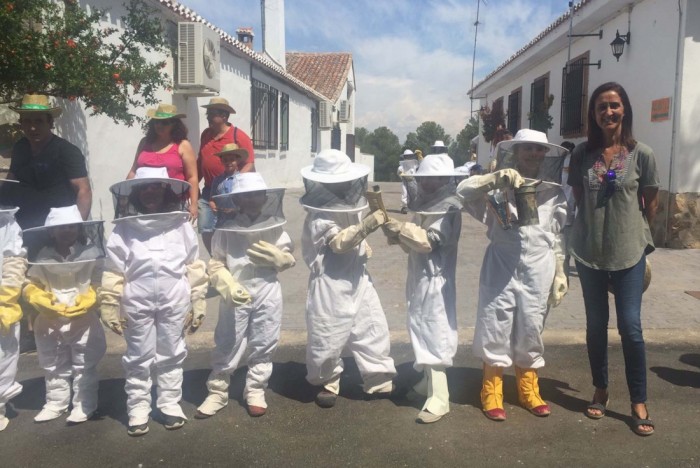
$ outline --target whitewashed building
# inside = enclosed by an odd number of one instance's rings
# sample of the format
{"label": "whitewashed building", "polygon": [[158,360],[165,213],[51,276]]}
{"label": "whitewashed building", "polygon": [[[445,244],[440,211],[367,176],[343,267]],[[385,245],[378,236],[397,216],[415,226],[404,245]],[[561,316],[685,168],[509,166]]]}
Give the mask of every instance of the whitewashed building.
{"label": "whitewashed building", "polygon": [[[588,99],[596,86],[609,81],[620,82],[628,93],[634,110],[634,136],[654,148],[661,181],[660,210],[653,231],[657,245],[681,248],[700,248],[700,133],[696,130],[700,117],[700,87],[697,83],[700,73],[700,2],[695,0],[584,0],[574,6],[571,38],[569,38],[570,15],[568,11],[469,91],[469,95],[483,105],[500,106],[507,112],[506,123],[511,131],[529,127],[529,113],[551,95],[554,102],[549,111],[554,123],[548,134],[549,141],[557,143],[567,140],[577,143],[585,141]],[[479,147],[480,164],[488,163],[489,144],[481,137]],[[625,42],[622,56],[614,57],[611,42]]]}
{"label": "whitewashed building", "polygon": [[[333,146],[354,155],[354,121],[350,110],[354,108],[354,73],[351,54],[335,54],[343,57],[342,71],[325,69],[322,62],[315,73],[306,73],[300,78],[287,70],[285,43],[284,0],[272,0],[245,3],[252,8],[261,8],[263,23],[263,50],[257,53],[253,47],[254,32],[249,28],[238,28],[236,38],[174,0],[146,0],[156,9],[175,54],[167,59],[165,71],[173,78],[173,91],[163,91],[159,97],[163,102],[172,103],[187,115],[188,138],[197,152],[199,148],[199,136],[207,125],[203,106],[213,96],[226,97],[236,111],[229,120],[250,135],[254,145],[256,169],[261,172],[270,186],[298,187],[302,185],[299,169],[312,163],[314,157],[319,151]],[[92,218],[109,220],[113,219],[113,203],[108,187],[125,177],[133,161],[138,143],[143,136],[142,128],[115,124],[111,119],[103,116],[89,116],[79,102],[60,102],[65,112],[56,122],[56,133],[78,146],[86,156],[93,190]],[[122,3],[109,0],[88,0],[80,3],[86,8],[107,9],[103,25],[118,28],[122,27],[120,18],[127,13]],[[317,75],[326,80],[330,94],[317,91]],[[359,155],[358,162],[374,167],[373,156]],[[134,111],[145,114],[146,108]],[[156,62],[164,57],[151,57]],[[9,151],[4,151],[3,156],[9,157]]]}

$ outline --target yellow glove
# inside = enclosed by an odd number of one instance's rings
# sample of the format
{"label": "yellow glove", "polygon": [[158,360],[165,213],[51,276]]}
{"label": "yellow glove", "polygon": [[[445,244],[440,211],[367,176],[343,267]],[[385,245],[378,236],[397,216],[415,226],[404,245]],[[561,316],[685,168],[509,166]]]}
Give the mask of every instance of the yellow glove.
{"label": "yellow glove", "polygon": [[285,252],[276,246],[265,241],[261,240],[253,244],[246,252],[251,261],[256,265],[263,267],[269,267],[274,268],[279,272],[283,271],[295,265],[295,259],[291,253]]}
{"label": "yellow glove", "polygon": [[387,222],[389,219],[383,211],[379,210],[375,210],[367,215],[359,224],[350,226],[342,230],[332,238],[329,244],[330,248],[336,253],[345,253],[358,245],[371,233]]}
{"label": "yellow glove", "polygon": [[107,271],[103,271],[102,284],[98,292],[100,307],[100,318],[104,325],[115,333],[121,336],[123,335],[123,329],[127,327],[127,322],[125,318],[121,317],[120,310],[120,305],[123,288],[124,279],[122,275]]}
{"label": "yellow glove", "polygon": [[247,290],[239,283],[235,280],[223,262],[212,258],[209,262],[208,269],[210,276],[210,283],[217,291],[221,296],[224,301],[231,303],[237,306],[244,305],[251,301],[251,297]]}
{"label": "yellow glove", "polygon": [[20,288],[14,287],[0,286],[0,332],[4,335],[8,333],[11,326],[22,318],[22,312],[21,307],[17,304],[20,294]]}
{"label": "yellow glove", "polygon": [[68,306],[64,312],[64,316],[71,318],[83,315],[89,311],[97,302],[97,294],[94,288],[91,285],[84,294],[80,294],[76,297],[74,306]]}
{"label": "yellow glove", "polygon": [[198,259],[187,266],[187,275],[191,288],[191,295],[192,307],[185,321],[184,329],[190,334],[194,333],[201,325],[206,315],[206,294],[209,284],[209,277],[206,271],[206,265],[203,261]]}
{"label": "yellow glove", "polygon": [[41,287],[34,283],[29,283],[24,288],[22,293],[25,300],[40,313],[54,317],[58,315],[65,316],[67,306],[58,302],[54,294],[50,291],[46,291]]}

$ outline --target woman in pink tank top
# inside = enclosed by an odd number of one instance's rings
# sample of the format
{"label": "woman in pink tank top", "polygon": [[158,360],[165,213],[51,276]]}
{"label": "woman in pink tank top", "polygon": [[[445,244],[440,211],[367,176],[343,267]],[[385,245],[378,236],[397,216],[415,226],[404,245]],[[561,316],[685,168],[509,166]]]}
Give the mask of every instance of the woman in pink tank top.
{"label": "woman in pink tank top", "polygon": [[146,114],[149,118],[146,136],[139,142],[135,159],[126,179],[132,179],[138,167],[165,167],[170,178],[187,181],[190,185],[188,210],[194,220],[197,216],[197,204],[199,193],[199,188],[195,153],[187,138],[187,129],[181,119],[185,117],[185,114],[179,114],[176,106],[162,103],[155,109],[149,109]]}

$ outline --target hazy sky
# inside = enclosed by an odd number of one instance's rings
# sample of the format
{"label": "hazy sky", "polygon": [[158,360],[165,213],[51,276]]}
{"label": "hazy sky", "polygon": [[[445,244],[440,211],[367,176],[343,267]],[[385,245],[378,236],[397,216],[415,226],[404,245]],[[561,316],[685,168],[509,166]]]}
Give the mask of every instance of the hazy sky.
{"label": "hazy sky", "polygon": [[[372,129],[386,124],[403,142],[406,132],[413,131],[423,121],[432,120],[442,125],[453,139],[468,121],[469,103],[466,93],[470,89],[477,0],[285,0],[286,42],[287,51],[317,52],[347,51],[353,54],[357,85],[356,106],[356,125]],[[568,0],[481,0],[475,69],[475,84],[543,30],[568,9]],[[259,51],[262,45],[260,22],[260,0],[181,0],[180,2],[235,37],[235,28],[252,25],[255,35],[255,49]]]}

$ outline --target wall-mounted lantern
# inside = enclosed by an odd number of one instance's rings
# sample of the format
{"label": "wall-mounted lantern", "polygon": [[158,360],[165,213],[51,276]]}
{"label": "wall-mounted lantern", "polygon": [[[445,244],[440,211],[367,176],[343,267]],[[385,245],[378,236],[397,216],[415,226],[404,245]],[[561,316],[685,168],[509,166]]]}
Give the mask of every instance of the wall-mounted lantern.
{"label": "wall-mounted lantern", "polygon": [[624,35],[620,35],[618,30],[615,38],[610,44],[612,49],[612,53],[618,62],[624,51],[625,43],[630,45],[631,32],[628,31],[628,33]]}

